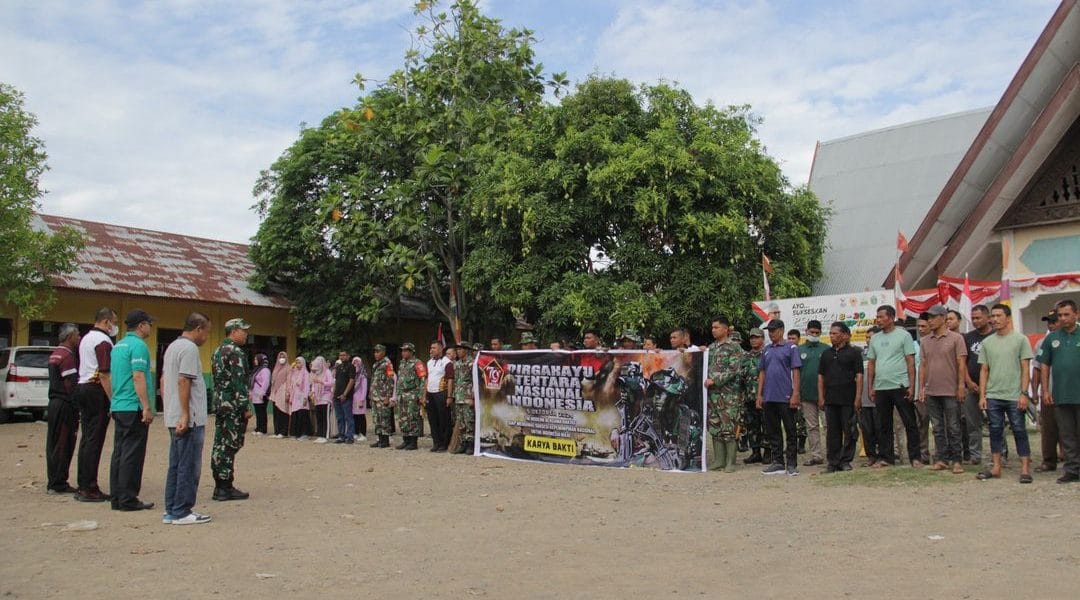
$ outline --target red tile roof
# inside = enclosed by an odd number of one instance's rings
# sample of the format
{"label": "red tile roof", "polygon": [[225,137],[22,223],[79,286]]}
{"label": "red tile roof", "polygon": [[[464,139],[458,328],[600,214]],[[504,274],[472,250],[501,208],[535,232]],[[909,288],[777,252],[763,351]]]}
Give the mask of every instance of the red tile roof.
{"label": "red tile roof", "polygon": [[81,232],[86,238],[86,247],[78,255],[79,266],[74,272],[54,277],[54,286],[62,288],[264,307],[289,308],[291,304],[283,297],[256,292],[248,285],[248,278],[255,269],[248,256],[246,245],[68,218],[38,214],[39,226],[49,227],[68,226]]}

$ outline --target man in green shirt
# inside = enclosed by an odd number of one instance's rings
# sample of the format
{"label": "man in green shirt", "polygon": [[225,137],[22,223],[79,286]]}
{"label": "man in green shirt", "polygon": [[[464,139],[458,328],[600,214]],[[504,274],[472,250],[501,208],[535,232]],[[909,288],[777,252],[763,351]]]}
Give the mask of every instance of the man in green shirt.
{"label": "man in green shirt", "polygon": [[112,391],[110,409],[114,423],[114,445],[111,462],[110,479],[112,510],[131,511],[145,510],[153,507],[153,503],[142,502],[138,497],[140,490],[149,428],[154,416],[149,400],[151,396],[150,353],[144,340],[150,335],[153,318],[141,309],[135,309],[128,314],[125,320],[127,335],[113,347],[110,354]]}
{"label": "man in green shirt", "polygon": [[867,354],[868,361],[867,372],[870,399],[876,406],[879,423],[879,460],[873,467],[882,468],[894,465],[897,459],[893,442],[893,409],[899,413],[906,432],[908,457],[912,466],[917,468],[922,467],[917,419],[913,393],[915,386],[915,347],[910,334],[904,329],[896,325],[896,310],[890,305],[881,305],[876,311],[876,325],[882,330],[871,338]]}
{"label": "man in green shirt", "polygon": [[976,475],[981,480],[1000,477],[1002,466],[1002,453],[1004,442],[1004,418],[1009,419],[1021,465],[1020,483],[1031,483],[1030,466],[1030,447],[1024,419],[1029,401],[1029,365],[1033,354],[1026,337],[1013,330],[1010,307],[1004,304],[997,304],[992,307],[990,319],[996,334],[983,339],[979,354],[980,374],[979,388],[980,398],[980,409],[987,411],[989,422],[992,463],[991,468]]}
{"label": "man in green shirt", "polygon": [[1058,478],[1057,483],[1071,483],[1080,481],[1080,332],[1077,328],[1077,304],[1072,300],[1064,300],[1057,303],[1058,329],[1047,336],[1040,347],[1038,359],[1043,366],[1040,372],[1041,377],[1042,401],[1045,405],[1054,406],[1055,416],[1058,425],[1059,439],[1065,453],[1064,474]]}
{"label": "man in green shirt", "polygon": [[804,466],[824,465],[820,440],[820,411],[824,411],[824,398],[819,398],[817,382],[821,355],[830,347],[820,341],[822,326],[819,320],[810,320],[806,326],[806,342],[799,347],[802,365],[800,380],[800,397],[811,459],[805,461]]}

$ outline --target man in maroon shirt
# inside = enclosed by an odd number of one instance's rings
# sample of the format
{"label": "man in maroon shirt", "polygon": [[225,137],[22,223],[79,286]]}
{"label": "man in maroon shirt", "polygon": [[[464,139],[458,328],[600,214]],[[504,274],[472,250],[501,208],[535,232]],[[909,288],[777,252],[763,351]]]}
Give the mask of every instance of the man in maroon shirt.
{"label": "man in maroon shirt", "polygon": [[48,420],[46,441],[47,493],[51,495],[75,493],[76,489],[68,484],[69,471],[75,448],[79,418],[79,411],[74,398],[78,377],[78,358],[76,353],[81,338],[77,326],[71,323],[64,323],[59,330],[59,346],[53,351],[48,360],[49,388]]}

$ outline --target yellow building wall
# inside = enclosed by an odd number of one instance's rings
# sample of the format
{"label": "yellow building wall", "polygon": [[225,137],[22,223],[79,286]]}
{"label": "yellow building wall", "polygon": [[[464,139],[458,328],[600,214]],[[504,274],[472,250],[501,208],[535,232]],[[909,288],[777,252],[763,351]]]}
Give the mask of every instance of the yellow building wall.
{"label": "yellow building wall", "polygon": [[[83,323],[92,323],[97,309],[107,306],[117,311],[122,336],[127,332],[122,320],[129,311],[137,308],[146,311],[156,319],[146,344],[153,350],[157,345],[157,328],[181,330],[188,314],[197,310],[207,315],[212,321],[211,337],[200,350],[204,366],[209,370],[209,361],[214,350],[224,339],[224,322],[235,317],[245,318],[251,325],[249,334],[284,337],[290,357],[296,353],[296,333],[291,314],[285,309],[234,305],[183,300],[57,289],[57,298],[52,308],[36,320]],[[29,345],[29,322],[10,306],[0,305],[0,318],[13,319],[13,345]]]}

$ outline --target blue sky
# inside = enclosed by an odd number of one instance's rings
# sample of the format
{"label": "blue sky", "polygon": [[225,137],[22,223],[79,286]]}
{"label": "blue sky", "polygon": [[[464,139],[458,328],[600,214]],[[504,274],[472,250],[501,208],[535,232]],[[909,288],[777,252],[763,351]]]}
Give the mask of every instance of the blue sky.
{"label": "blue sky", "polygon": [[[246,243],[258,227],[251,191],[257,176],[295,139],[301,123],[316,123],[338,108],[353,104],[359,92],[349,82],[357,72],[378,80],[398,67],[415,24],[409,0],[218,1],[182,0],[134,2],[38,0],[0,2],[0,79],[23,90],[27,108],[39,117],[38,135],[46,144],[51,169],[44,178],[43,212]],[[573,82],[596,72],[641,82],[674,81],[691,91],[698,103],[749,104],[764,121],[759,135],[794,184],[806,183],[816,141],[995,104],[1059,3],[1055,0],[855,1],[732,2],[681,0],[485,1],[482,8],[508,25],[532,28],[538,37],[537,56],[548,72],[566,71]]]}

